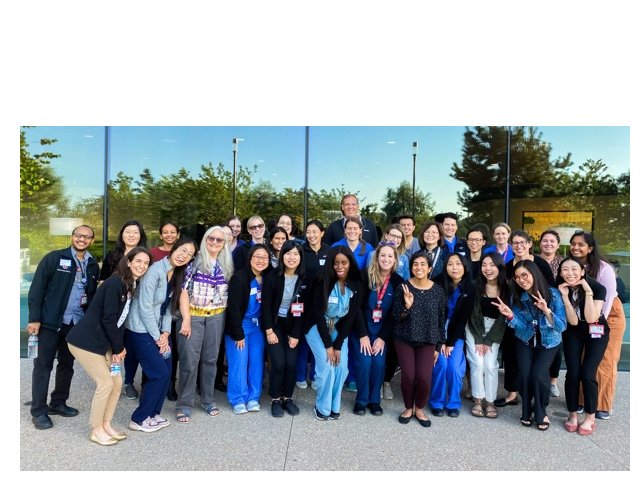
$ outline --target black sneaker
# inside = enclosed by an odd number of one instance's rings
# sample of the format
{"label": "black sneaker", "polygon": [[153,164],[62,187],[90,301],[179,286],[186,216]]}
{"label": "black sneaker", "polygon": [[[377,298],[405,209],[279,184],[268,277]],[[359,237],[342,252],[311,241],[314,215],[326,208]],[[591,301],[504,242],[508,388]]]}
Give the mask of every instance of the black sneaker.
{"label": "black sneaker", "polygon": [[318,420],[325,421],[329,419],[329,416],[325,415],[324,415],[318,411],[317,407],[314,406],[314,409],[315,415]]}
{"label": "black sneaker", "polygon": [[282,406],[282,402],[279,400],[272,400],[271,405],[271,413],[273,417],[283,417],[284,413],[283,407]]}
{"label": "black sneaker", "polygon": [[285,411],[289,414],[293,416],[298,415],[299,413],[299,409],[295,404],[292,399],[288,398],[283,400],[283,404],[282,404]]}
{"label": "black sneaker", "polygon": [[450,409],[447,411],[447,415],[454,418],[459,416],[459,409]]}
{"label": "black sneaker", "polygon": [[443,417],[444,415],[444,410],[439,408],[432,408],[431,411],[434,416],[439,417]]}
{"label": "black sneaker", "polygon": [[361,416],[366,414],[366,410],[365,406],[360,404],[356,403],[353,409],[353,413]]}
{"label": "black sneaker", "polygon": [[123,389],[125,394],[126,398],[131,399],[137,399],[139,394],[138,393],[138,392],[133,384],[125,384]]}
{"label": "black sneaker", "polygon": [[340,418],[340,414],[339,412],[335,412],[331,411],[329,417],[329,419],[334,420],[338,420]]}

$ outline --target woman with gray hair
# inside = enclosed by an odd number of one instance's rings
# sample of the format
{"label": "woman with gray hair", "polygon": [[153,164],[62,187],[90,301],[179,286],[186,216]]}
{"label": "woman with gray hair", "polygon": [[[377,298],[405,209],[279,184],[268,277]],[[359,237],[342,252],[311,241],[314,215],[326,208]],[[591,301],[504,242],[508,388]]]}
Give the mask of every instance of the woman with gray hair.
{"label": "woman with gray hair", "polygon": [[196,379],[200,364],[200,405],[211,416],[219,415],[219,410],[214,400],[214,388],[217,369],[217,359],[225,325],[225,316],[227,305],[228,281],[234,272],[233,263],[223,227],[214,226],[205,231],[199,251],[193,263],[187,268],[181,294],[180,305],[181,320],[177,321],[178,337],[178,350],[180,358],[178,396],[176,407],[177,422],[186,423],[190,421],[191,410],[195,402]]}

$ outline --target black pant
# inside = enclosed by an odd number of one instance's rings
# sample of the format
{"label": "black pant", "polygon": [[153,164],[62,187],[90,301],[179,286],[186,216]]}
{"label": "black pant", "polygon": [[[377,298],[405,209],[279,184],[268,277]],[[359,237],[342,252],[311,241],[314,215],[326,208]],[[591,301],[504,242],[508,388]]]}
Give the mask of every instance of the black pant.
{"label": "black pant", "polygon": [[32,376],[32,402],[30,411],[32,416],[37,416],[48,413],[47,398],[50,377],[56,355],[58,360],[55,379],[55,386],[51,396],[51,405],[58,406],[65,404],[69,397],[70,387],[73,375],[74,358],[68,348],[66,337],[72,326],[63,324],[59,332],[43,328],[39,329],[38,357],[34,359],[34,364]]}
{"label": "black pant", "polygon": [[273,344],[267,343],[267,350],[270,360],[269,387],[269,393],[272,399],[276,399],[281,397],[290,398],[292,397],[296,379],[296,367],[298,352],[298,348],[290,348],[288,341],[288,335],[290,331],[288,319],[279,317],[273,330],[278,339],[278,344]]}
{"label": "black pant", "polygon": [[385,360],[385,369],[384,382],[391,382],[395,372],[398,362],[398,360],[394,342],[392,341],[387,341],[385,344],[386,353]]}
{"label": "black pant", "polygon": [[551,365],[549,370],[549,374],[550,378],[559,378],[560,370],[562,362],[562,355],[563,349],[561,344],[555,357]]}
{"label": "black pant", "polygon": [[506,327],[501,345],[502,351],[502,358],[504,370],[504,389],[509,392],[515,392],[519,391],[520,381],[520,377],[517,360],[516,359],[516,352],[515,348],[516,342],[520,342],[515,336],[514,329]]}
{"label": "black pant", "polygon": [[563,336],[564,353],[567,369],[565,383],[565,393],[567,409],[570,413],[578,410],[579,387],[582,382],[584,397],[584,408],[586,413],[591,414],[595,413],[597,407],[598,385],[596,378],[596,372],[605,352],[608,342],[608,334],[600,338],[594,339],[588,333],[586,328],[569,326]]}
{"label": "black pant", "polygon": [[535,423],[541,423],[546,415],[546,407],[549,401],[550,386],[549,373],[549,368],[559,348],[559,345],[555,347],[548,349],[541,347],[534,348],[527,344],[516,338],[515,343],[516,358],[520,375],[520,388],[519,392],[523,400],[522,415],[522,420],[529,420],[533,409]]}

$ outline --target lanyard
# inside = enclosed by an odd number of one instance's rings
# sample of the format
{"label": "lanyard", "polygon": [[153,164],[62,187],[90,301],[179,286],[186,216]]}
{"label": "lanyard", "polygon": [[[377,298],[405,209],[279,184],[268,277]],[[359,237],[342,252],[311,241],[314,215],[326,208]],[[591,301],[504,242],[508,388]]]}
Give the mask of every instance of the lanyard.
{"label": "lanyard", "polygon": [[380,289],[378,293],[377,304],[377,308],[381,308],[380,307],[382,303],[382,300],[385,294],[390,278],[391,274],[386,279],[381,290]]}
{"label": "lanyard", "polygon": [[87,275],[86,270],[84,267],[84,263],[77,258],[77,256],[74,256],[74,260],[76,264],[76,266],[80,269],[81,273],[81,279],[82,283],[86,285],[87,279]]}

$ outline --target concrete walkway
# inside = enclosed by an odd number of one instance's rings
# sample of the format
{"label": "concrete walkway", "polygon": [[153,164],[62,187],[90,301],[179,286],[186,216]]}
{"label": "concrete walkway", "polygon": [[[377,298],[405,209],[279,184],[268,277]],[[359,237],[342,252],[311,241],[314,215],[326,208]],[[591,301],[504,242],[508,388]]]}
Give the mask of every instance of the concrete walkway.
{"label": "concrete walkway", "polygon": [[[80,409],[80,415],[73,418],[52,417],[54,428],[43,431],[34,429],[29,412],[31,361],[20,359],[20,471],[81,471],[90,470],[113,471],[129,470],[152,471],[224,471],[247,470],[280,471],[376,471],[380,470],[473,471],[526,470],[630,471],[630,434],[629,419],[630,373],[619,373],[615,412],[609,421],[597,421],[597,430],[591,437],[567,433],[562,426],[567,416],[563,396],[552,398],[548,411],[552,425],[546,433],[519,424],[520,405],[501,408],[497,419],[475,418],[470,415],[470,401],[465,400],[459,418],[432,418],[432,428],[423,428],[414,420],[404,426],[396,420],[403,408],[399,386],[400,375],[393,378],[394,400],[383,400],[384,416],[355,416],[352,411],[355,393],[343,392],[342,417],[336,421],[319,422],[313,414],[315,391],[295,389],[295,399],[302,412],[296,417],[271,418],[268,398],[264,394],[261,403],[264,411],[237,416],[232,414],[224,394],[217,392],[220,415],[211,419],[200,409],[194,410],[190,424],[178,424],[174,419],[174,402],[166,401],[163,412],[173,423],[155,434],[127,431],[129,438],[112,447],[102,447],[89,441],[89,412],[94,385],[77,363],[69,405]],[[114,423],[117,428],[125,428],[137,402],[121,396]]]}

